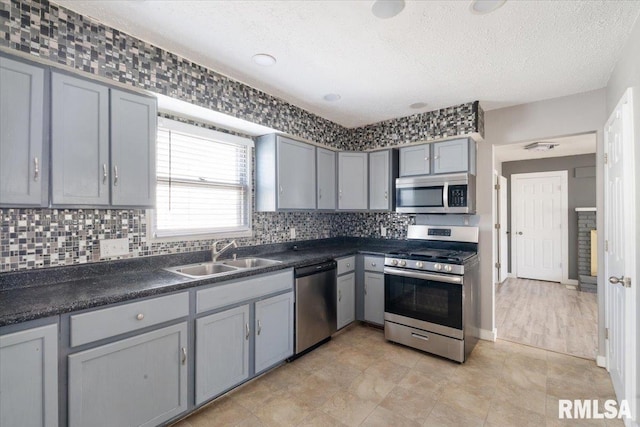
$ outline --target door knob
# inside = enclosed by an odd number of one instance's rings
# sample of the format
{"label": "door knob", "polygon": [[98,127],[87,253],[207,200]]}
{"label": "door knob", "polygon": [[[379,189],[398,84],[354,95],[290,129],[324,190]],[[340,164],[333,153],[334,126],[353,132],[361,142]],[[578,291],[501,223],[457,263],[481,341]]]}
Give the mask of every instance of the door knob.
{"label": "door knob", "polygon": [[620,277],[611,276],[610,278],[609,276],[609,282],[612,284],[620,284],[625,287],[627,287],[627,288],[631,286],[631,281],[629,277],[622,276]]}

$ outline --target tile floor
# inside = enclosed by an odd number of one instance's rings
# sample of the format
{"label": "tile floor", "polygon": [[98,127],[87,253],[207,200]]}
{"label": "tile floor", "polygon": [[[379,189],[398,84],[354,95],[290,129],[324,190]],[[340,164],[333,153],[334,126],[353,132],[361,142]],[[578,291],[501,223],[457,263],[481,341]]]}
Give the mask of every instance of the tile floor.
{"label": "tile floor", "polygon": [[382,330],[355,324],[339,333],[328,343],[291,363],[287,363],[228,393],[179,423],[175,427],[233,426],[498,426],[624,426],[620,420],[594,420],[582,421],[558,419],[558,399],[598,399],[602,401],[614,397],[609,375],[591,361],[500,340],[495,342],[480,341],[466,363],[462,365],[385,341]]}
{"label": "tile floor", "polygon": [[524,279],[510,278],[496,287],[496,324],[499,338],[515,342],[595,360],[597,349],[597,295],[593,293],[581,292],[559,283]]}

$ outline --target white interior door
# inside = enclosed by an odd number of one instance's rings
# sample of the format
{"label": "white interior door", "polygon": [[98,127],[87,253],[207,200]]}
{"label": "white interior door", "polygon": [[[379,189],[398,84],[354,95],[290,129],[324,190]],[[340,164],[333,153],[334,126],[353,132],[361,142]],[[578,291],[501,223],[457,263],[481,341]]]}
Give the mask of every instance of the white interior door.
{"label": "white interior door", "polygon": [[545,172],[521,174],[515,174],[511,176],[512,212],[511,230],[512,236],[512,249],[515,248],[515,273],[517,277],[560,282],[567,279],[568,274],[565,274],[567,263],[567,188],[567,171]]}
{"label": "white interior door", "polygon": [[606,157],[605,174],[605,276],[609,281],[605,284],[606,308],[606,326],[608,330],[607,353],[607,364],[618,400],[628,400],[633,416],[637,420],[637,345],[636,334],[637,330],[636,284],[635,246],[636,226],[634,144],[636,138],[634,134],[633,93],[629,88],[605,125],[605,153]]}
{"label": "white interior door", "polygon": [[507,179],[503,176],[498,176],[498,182],[499,188],[498,192],[499,208],[499,222],[500,226],[498,230],[499,257],[498,282],[501,283],[508,277],[508,239],[507,216]]}

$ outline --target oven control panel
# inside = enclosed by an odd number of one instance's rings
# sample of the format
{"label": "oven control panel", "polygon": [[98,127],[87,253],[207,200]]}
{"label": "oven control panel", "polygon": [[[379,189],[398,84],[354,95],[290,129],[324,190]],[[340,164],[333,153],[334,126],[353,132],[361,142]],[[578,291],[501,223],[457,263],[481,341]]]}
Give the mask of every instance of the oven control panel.
{"label": "oven control panel", "polygon": [[424,261],[391,257],[387,256],[385,259],[385,266],[400,268],[408,270],[418,270],[428,272],[439,272],[460,275],[464,275],[464,265],[449,264],[443,263],[436,263],[428,261]]}

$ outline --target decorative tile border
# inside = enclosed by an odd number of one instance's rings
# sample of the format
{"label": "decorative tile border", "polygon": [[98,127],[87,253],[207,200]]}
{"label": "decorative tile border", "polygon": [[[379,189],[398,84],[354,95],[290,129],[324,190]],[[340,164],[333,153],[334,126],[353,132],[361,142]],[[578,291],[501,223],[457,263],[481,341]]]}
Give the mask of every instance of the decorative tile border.
{"label": "decorative tile border", "polygon": [[[285,133],[343,150],[359,150],[392,146],[478,132],[483,133],[483,112],[475,102],[407,117],[385,121],[355,129],[347,129],[277,98],[233,80],[188,60],[44,0],[0,0],[0,46],[39,57],[55,63],[131,86],[174,97],[281,131]],[[148,213],[144,210],[98,210],[0,209],[0,272],[87,263],[100,261],[99,239],[125,237],[129,238],[130,257],[135,257],[205,250],[213,243],[209,240],[162,243],[147,241]],[[341,236],[380,237],[380,224],[387,226],[388,238],[405,239],[407,226],[415,218],[395,213],[318,213],[312,212],[274,213],[254,212],[252,217],[254,237],[238,240],[241,246],[289,242],[289,227],[296,227],[297,240]]]}

